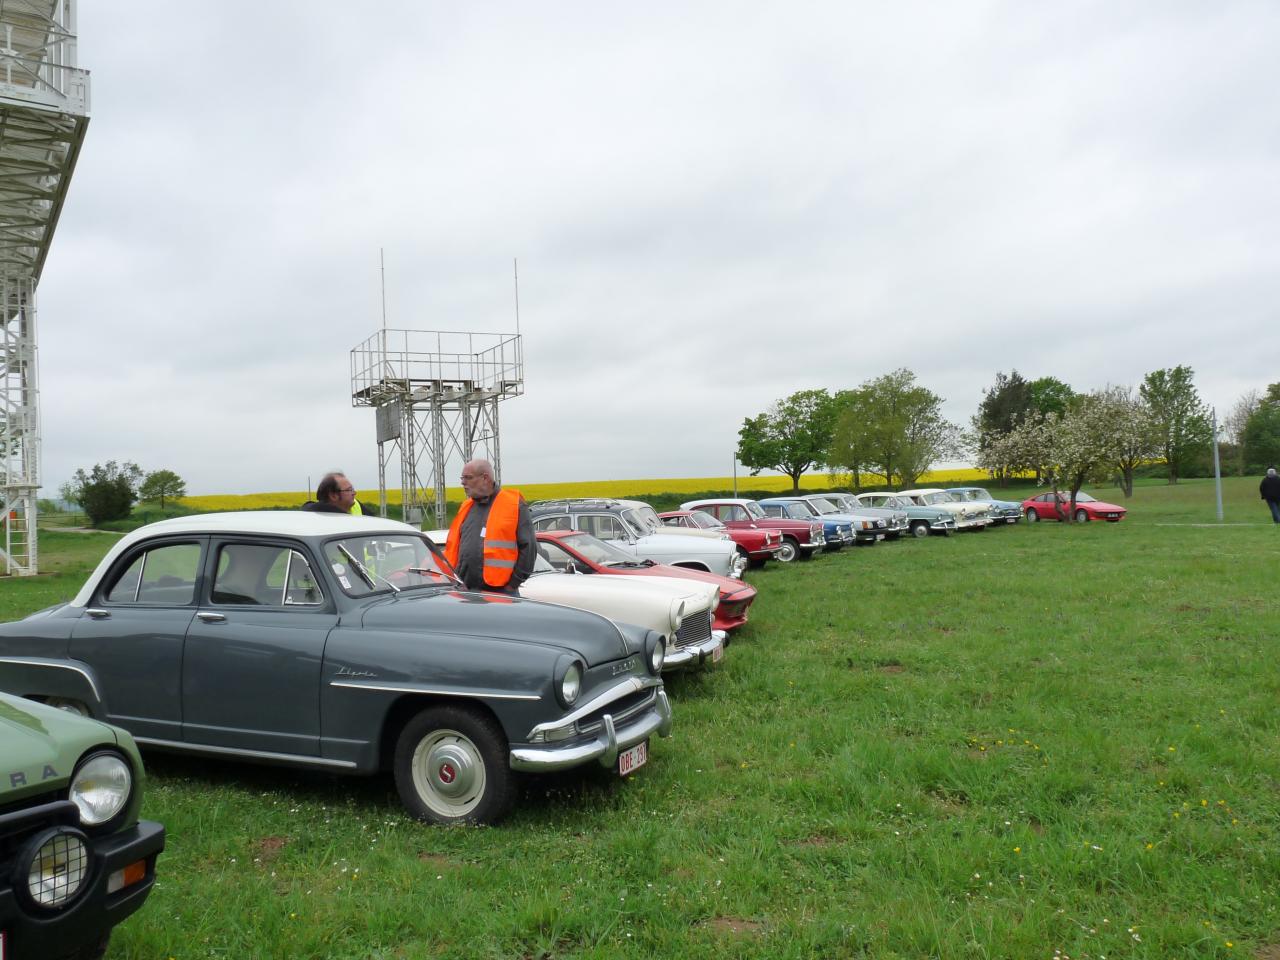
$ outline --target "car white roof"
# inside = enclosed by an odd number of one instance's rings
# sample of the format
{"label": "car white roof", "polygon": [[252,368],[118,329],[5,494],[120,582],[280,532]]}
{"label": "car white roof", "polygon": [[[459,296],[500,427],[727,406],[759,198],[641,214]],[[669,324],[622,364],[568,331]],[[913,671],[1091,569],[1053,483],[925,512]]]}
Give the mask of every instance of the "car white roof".
{"label": "car white roof", "polygon": [[93,587],[118,556],[140,541],[156,536],[235,533],[289,536],[328,536],[344,534],[359,534],[377,531],[400,533],[421,533],[418,529],[407,524],[377,517],[300,511],[243,511],[203,514],[173,518],[145,525],[121,538],[104,557],[71,603],[72,606],[84,606],[92,595]]}
{"label": "car white roof", "polygon": [[729,504],[733,505],[744,506],[749,503],[756,503],[752,500],[743,498],[707,498],[705,499],[693,500],[682,503],[680,509],[685,510],[693,510],[705,505],[718,504]]}
{"label": "car white roof", "polygon": [[917,488],[908,490],[899,491],[899,495],[908,496],[912,496],[942,492],[947,492],[940,488]]}

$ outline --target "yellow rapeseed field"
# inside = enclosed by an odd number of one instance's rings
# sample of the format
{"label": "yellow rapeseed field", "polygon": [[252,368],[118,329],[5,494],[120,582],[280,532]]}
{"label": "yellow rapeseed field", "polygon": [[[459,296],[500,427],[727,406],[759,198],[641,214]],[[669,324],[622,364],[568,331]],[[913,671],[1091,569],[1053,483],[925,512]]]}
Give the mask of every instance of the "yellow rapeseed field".
{"label": "yellow rapeseed field", "polygon": [[[511,483],[530,500],[538,500],[588,496],[621,497],[667,493],[691,493],[733,489],[733,477],[687,478],[576,481],[556,483]],[[181,501],[185,506],[202,511],[215,511],[295,508],[313,496],[306,492],[276,492],[238,495],[205,495],[184,497]],[[985,483],[989,478],[985,471],[973,469],[954,469],[927,473],[918,480],[921,486],[961,482]],[[780,475],[738,476],[738,489],[786,492],[792,488],[790,478]],[[833,486],[830,476],[823,473],[811,473],[802,478],[802,485],[810,490]],[[361,502],[373,505],[378,504],[378,490],[364,489],[356,493]],[[448,487],[446,493],[447,499],[454,502],[462,501],[463,493],[461,487]],[[401,502],[401,490],[387,491],[388,503]]]}

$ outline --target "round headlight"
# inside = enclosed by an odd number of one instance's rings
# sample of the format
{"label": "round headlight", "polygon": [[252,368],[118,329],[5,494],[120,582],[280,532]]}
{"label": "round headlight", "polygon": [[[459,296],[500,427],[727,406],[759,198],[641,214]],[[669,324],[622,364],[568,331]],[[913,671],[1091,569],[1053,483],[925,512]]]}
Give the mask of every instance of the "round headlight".
{"label": "round headlight", "polygon": [[651,674],[655,676],[660,674],[665,661],[666,640],[663,636],[655,631],[649,631],[646,637],[646,664]]}
{"label": "round headlight", "polygon": [[564,668],[557,685],[557,694],[563,706],[570,707],[575,703],[581,692],[583,673],[582,665],[574,659]]}
{"label": "round headlight", "polygon": [[685,607],[685,602],[681,600],[679,601],[673,601],[670,613],[670,628],[673,634],[678,632],[682,623]]}
{"label": "round headlight", "polygon": [[26,894],[35,905],[50,910],[65,906],[79,894],[89,873],[91,864],[86,839],[79,831],[63,828],[56,828],[39,835],[24,851],[22,862],[26,864]]}
{"label": "round headlight", "polygon": [[99,826],[113,819],[127,806],[132,790],[132,774],[128,763],[120,755],[113,753],[100,753],[91,756],[78,767],[72,778],[68,798],[78,806],[81,823],[90,827]]}

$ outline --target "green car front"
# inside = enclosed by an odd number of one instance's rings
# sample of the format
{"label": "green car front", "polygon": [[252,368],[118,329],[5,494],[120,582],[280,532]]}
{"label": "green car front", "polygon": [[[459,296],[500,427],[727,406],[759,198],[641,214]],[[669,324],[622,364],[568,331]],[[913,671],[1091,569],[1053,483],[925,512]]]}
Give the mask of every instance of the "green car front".
{"label": "green car front", "polygon": [[158,823],[138,820],[142,791],[143,769],[136,745],[127,732],[79,715],[0,693],[0,960],[64,957],[91,959],[102,955],[112,928],[142,906],[154,883],[156,858],[164,846],[164,827]]}

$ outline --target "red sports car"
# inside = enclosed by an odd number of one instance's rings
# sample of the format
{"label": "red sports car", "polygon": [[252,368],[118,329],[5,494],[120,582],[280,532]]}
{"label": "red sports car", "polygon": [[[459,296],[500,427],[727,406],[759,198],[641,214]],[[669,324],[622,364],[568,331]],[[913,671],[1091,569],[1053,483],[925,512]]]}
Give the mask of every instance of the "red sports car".
{"label": "red sports car", "polygon": [[[1097,500],[1086,493],[1081,492],[1076,495],[1075,518],[1076,522],[1084,522],[1092,520],[1104,520],[1110,522],[1117,522],[1123,518],[1127,512],[1125,507]],[[1036,522],[1040,520],[1059,520],[1060,516],[1054,501],[1055,495],[1053,491],[1026,499],[1021,503],[1027,522]],[[1070,510],[1070,498],[1068,494],[1059,492],[1057,497],[1064,515]]]}
{"label": "red sports car", "polygon": [[716,584],[719,590],[719,602],[714,611],[713,629],[730,631],[747,622],[747,612],[757,593],[756,588],[743,581],[690,568],[669,566],[639,559],[602,540],[581,531],[556,530],[537,532],[539,552],[558,570],[588,574],[657,576],[695,580]]}
{"label": "red sports car", "polygon": [[751,563],[758,565],[773,557],[782,547],[782,535],[775,530],[745,527],[730,527],[706,511],[698,510],[679,510],[663,512],[658,514],[665,525],[674,527],[721,531],[727,533],[735,542]]}

